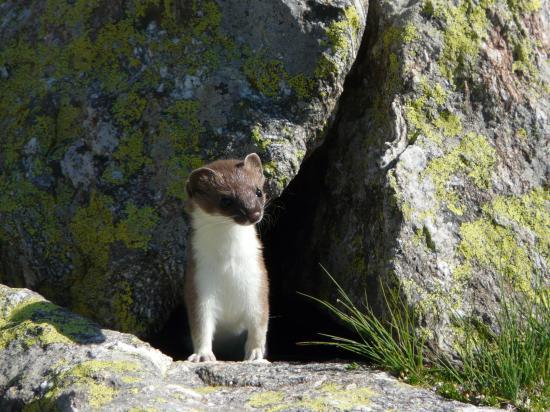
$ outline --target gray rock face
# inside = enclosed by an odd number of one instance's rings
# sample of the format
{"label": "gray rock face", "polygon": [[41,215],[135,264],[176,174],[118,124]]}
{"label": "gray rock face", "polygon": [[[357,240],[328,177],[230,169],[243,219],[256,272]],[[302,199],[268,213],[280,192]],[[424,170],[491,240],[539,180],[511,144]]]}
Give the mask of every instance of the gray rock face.
{"label": "gray rock face", "polygon": [[400,382],[384,373],[361,367],[352,367],[339,363],[310,364],[266,363],[225,363],[193,364],[186,362],[174,362],[168,357],[131,335],[107,330],[50,303],[37,294],[25,289],[13,289],[0,285],[0,409],[7,412],[23,410],[96,411],[122,411],[253,410],[318,411],[369,410],[453,411],[494,410],[489,408],[479,408],[443,399],[428,390],[415,388]]}
{"label": "gray rock face", "polygon": [[428,333],[437,346],[448,349],[456,330],[452,317],[475,316],[489,321],[499,306],[499,285],[529,295],[537,282],[549,283],[549,254],[550,195],[548,190],[550,134],[549,64],[548,57],[549,7],[547,1],[536,3],[458,1],[412,3],[388,0],[371,3],[363,53],[340,105],[340,118],[320,164],[328,165],[323,177],[318,174],[310,181],[322,181],[310,231],[296,243],[310,245],[289,271],[289,278],[296,277],[306,292],[327,297],[334,291],[320,273],[317,263],[322,263],[359,304],[366,289],[370,303],[380,308],[379,280],[402,291],[407,302],[420,310]]}
{"label": "gray rock face", "polygon": [[307,151],[321,143],[343,88],[344,79],[355,58],[365,26],[367,2],[362,0],[322,1],[214,1],[210,0],[158,1],[55,0],[46,2],[4,1],[0,6],[0,247],[0,280],[11,285],[27,286],[72,309],[116,329],[146,335],[160,326],[178,301],[183,274],[187,225],[182,212],[185,180],[190,170],[218,157],[239,157],[255,150],[264,160],[270,194],[277,196],[296,173]]}

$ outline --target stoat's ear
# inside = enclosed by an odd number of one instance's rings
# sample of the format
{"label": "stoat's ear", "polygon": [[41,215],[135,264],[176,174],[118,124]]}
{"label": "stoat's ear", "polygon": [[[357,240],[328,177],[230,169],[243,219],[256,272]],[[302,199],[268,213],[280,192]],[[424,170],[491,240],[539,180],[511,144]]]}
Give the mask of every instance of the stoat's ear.
{"label": "stoat's ear", "polygon": [[257,170],[260,175],[263,176],[263,169],[261,160],[259,156],[255,153],[250,153],[245,157],[244,162],[245,167]]}
{"label": "stoat's ear", "polygon": [[206,167],[202,167],[194,170],[190,175],[186,184],[186,189],[189,197],[193,197],[195,194],[208,191],[208,188],[217,185],[218,181],[220,177],[217,172],[212,169]]}

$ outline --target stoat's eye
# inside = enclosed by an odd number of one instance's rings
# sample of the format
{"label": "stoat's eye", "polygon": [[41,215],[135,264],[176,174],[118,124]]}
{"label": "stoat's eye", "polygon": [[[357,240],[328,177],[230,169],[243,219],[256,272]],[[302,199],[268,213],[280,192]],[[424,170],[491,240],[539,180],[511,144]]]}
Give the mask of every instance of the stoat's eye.
{"label": "stoat's eye", "polygon": [[256,196],[258,197],[262,197],[263,194],[261,189],[257,188],[256,191]]}
{"label": "stoat's eye", "polygon": [[226,209],[230,208],[233,204],[233,199],[225,196],[220,199],[220,208],[225,209]]}

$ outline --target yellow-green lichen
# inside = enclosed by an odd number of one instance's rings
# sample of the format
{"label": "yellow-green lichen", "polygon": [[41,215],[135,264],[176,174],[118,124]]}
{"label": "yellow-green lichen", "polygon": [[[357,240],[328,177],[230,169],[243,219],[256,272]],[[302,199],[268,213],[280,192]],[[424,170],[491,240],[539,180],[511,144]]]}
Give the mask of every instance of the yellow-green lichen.
{"label": "yellow-green lichen", "polygon": [[159,220],[158,215],[152,207],[145,207],[139,208],[130,202],[126,208],[126,218],[119,223],[116,228],[116,238],[125,243],[127,247],[135,249],[146,249],[153,231]]}
{"label": "yellow-green lichen", "polygon": [[404,31],[402,35],[403,42],[406,44],[410,43],[418,39],[419,35],[417,30],[414,24],[410,23],[405,26]]}
{"label": "yellow-green lichen", "polygon": [[87,378],[91,378],[104,372],[115,373],[123,373],[134,372],[140,369],[140,365],[138,363],[129,361],[109,360],[91,360],[89,361],[85,361],[77,365],[64,374],[65,377]]}
{"label": "yellow-green lichen", "polygon": [[117,160],[124,173],[125,177],[128,177],[141,170],[146,166],[151,164],[151,160],[145,155],[143,142],[144,136],[142,132],[137,130],[135,130],[124,134],[121,138],[117,149],[113,154],[113,158]]}
{"label": "yellow-green lichen", "polygon": [[92,192],[88,206],[80,208],[75,214],[70,225],[70,229],[77,245],[81,252],[82,257],[86,260],[86,263],[102,271],[106,270],[109,260],[109,254],[110,246],[116,238],[115,231],[113,224],[113,215],[111,211],[112,201],[109,197],[96,192]]}
{"label": "yellow-green lichen", "polygon": [[474,261],[480,266],[501,273],[514,287],[527,294],[531,289],[530,276],[533,272],[533,266],[527,252],[523,247],[519,246],[516,238],[510,229],[502,227],[484,218],[462,224],[460,230],[461,241],[458,249],[467,261]]}
{"label": "yellow-green lichen", "polygon": [[143,323],[138,320],[132,309],[134,306],[134,300],[132,294],[132,289],[130,283],[124,279],[113,286],[116,291],[112,305],[113,311],[116,317],[117,325],[117,329],[123,332],[130,332],[139,335],[144,332],[144,328]]}
{"label": "yellow-green lichen", "polygon": [[5,175],[0,174],[0,219],[2,223],[0,230],[0,239],[11,241],[23,232],[31,236],[36,240],[40,239],[44,244],[43,254],[48,258],[55,258],[65,262],[64,249],[60,245],[63,239],[64,227],[57,214],[58,210],[58,203],[63,197],[61,191],[56,196],[36,188],[32,183],[17,176],[9,178]]}
{"label": "yellow-green lichen", "polygon": [[460,203],[459,195],[451,188],[447,186],[452,175],[462,174],[469,179],[476,186],[482,189],[486,189],[490,187],[493,168],[496,161],[496,151],[488,142],[486,137],[473,133],[469,133],[464,136],[459,145],[445,155],[431,161],[423,173],[424,176],[429,176],[435,187],[436,196],[437,200],[443,202],[449,210],[458,215],[463,214],[463,207]]}
{"label": "yellow-green lichen", "polygon": [[97,336],[100,332],[98,328],[85,319],[72,315],[51,303],[37,298],[31,297],[4,313],[0,321],[0,350],[11,344],[22,345],[27,348],[35,345],[46,346],[56,343],[63,344],[70,344],[74,342],[80,342],[84,339]]}
{"label": "yellow-green lichen", "polygon": [[260,150],[265,151],[271,142],[267,139],[263,138],[262,132],[261,131],[260,126],[257,125],[252,128],[251,135],[251,139],[252,141]]}
{"label": "yellow-green lichen", "polygon": [[338,409],[345,410],[349,410],[361,406],[365,406],[369,404],[372,397],[375,393],[373,390],[367,387],[361,387],[349,389],[345,389],[341,384],[329,383],[322,386],[320,390],[325,394],[323,398],[329,403],[335,402]]}
{"label": "yellow-green lichen", "polygon": [[11,344],[15,344],[20,345],[26,348],[36,345],[44,347],[55,343],[66,344],[70,344],[71,340],[57,331],[55,327],[47,323],[41,324],[37,324],[29,320],[17,323],[8,322],[6,323],[0,323],[0,349],[4,349]]}
{"label": "yellow-green lichen", "polygon": [[172,149],[172,155],[164,163],[169,179],[166,183],[166,192],[170,195],[180,199],[185,200],[187,195],[184,189],[186,180],[190,172],[194,169],[202,166],[203,161],[199,154],[199,139],[204,129],[199,120],[198,115],[199,106],[197,101],[180,101],[166,109],[164,118],[160,123],[160,129],[157,138],[164,141],[169,142]]}
{"label": "yellow-green lichen", "polygon": [[344,60],[346,59],[350,48],[350,40],[351,38],[354,42],[360,29],[360,19],[354,6],[350,6],[344,10],[344,17],[341,21],[336,21],[330,24],[326,31],[332,51],[340,56]]}
{"label": "yellow-green lichen", "polygon": [[264,408],[271,405],[278,405],[284,400],[285,396],[283,392],[265,391],[266,392],[261,392],[253,394],[249,399],[247,403],[249,407],[256,408]]}
{"label": "yellow-green lichen", "polygon": [[144,110],[146,106],[146,100],[134,92],[131,92],[119,95],[112,108],[114,118],[121,127],[129,128],[140,121]]}
{"label": "yellow-green lichen", "polygon": [[[246,54],[250,56],[245,61],[243,65],[243,72],[252,86],[264,95],[268,97],[278,97],[286,84],[299,99],[310,98],[315,86],[315,80],[309,77],[304,73],[298,73],[294,75],[289,74],[286,70],[284,64],[281,60],[267,58],[260,53],[253,54],[249,49]],[[321,56],[320,60],[324,59]]]}
{"label": "yellow-green lichen", "polygon": [[442,112],[434,121],[434,125],[438,128],[445,137],[453,137],[457,136],[461,133],[462,129],[462,124],[460,118],[456,115],[451,114],[447,112]]}
{"label": "yellow-green lichen", "polygon": [[435,84],[435,87],[428,89],[430,90],[427,89],[428,85],[426,81],[422,86],[425,95],[430,96],[432,97],[437,105],[442,106],[447,101],[447,97],[448,93],[447,92],[440,83]]}
{"label": "yellow-green lichen", "polygon": [[90,382],[86,384],[88,403],[91,407],[96,409],[108,403],[116,397],[117,390],[107,385]]}
{"label": "yellow-green lichen", "polygon": [[75,390],[71,388],[80,388],[86,393],[87,399],[87,404],[94,409],[101,408],[113,400],[116,396],[118,391],[116,387],[110,384],[104,383],[101,379],[111,374],[124,374],[131,373],[138,370],[140,366],[136,363],[127,361],[112,361],[92,360],[83,362],[67,370],[58,371],[54,377],[53,381],[53,385],[43,397],[35,402],[39,405],[48,404],[50,405],[67,390]]}
{"label": "yellow-green lichen", "polygon": [[[82,133],[82,125],[83,116],[82,109],[71,104],[67,99],[63,99],[56,117],[56,123],[55,127],[56,133],[56,143],[62,146],[68,142],[72,141]],[[56,157],[60,157],[61,153],[59,151]]]}
{"label": "yellow-green lichen", "polygon": [[434,84],[430,84],[426,78],[422,78],[420,82],[420,95],[415,98],[407,98],[405,104],[405,116],[410,126],[409,135],[410,142],[415,141],[418,136],[422,135],[439,144],[443,144],[443,137],[454,137],[459,135],[462,130],[462,124],[460,118],[442,109],[448,98],[448,92],[438,83]]}
{"label": "yellow-green lichen", "polygon": [[[129,332],[139,333],[143,332],[143,326],[132,313],[133,301],[131,297],[131,288],[127,282],[114,282],[108,275],[108,267],[111,245],[116,241],[123,241],[127,247],[135,249],[146,249],[153,230],[159,220],[155,211],[150,207],[138,208],[130,203],[126,208],[126,217],[115,226],[111,199],[103,195],[93,192],[88,206],[80,209],[76,212],[70,225],[71,231],[79,247],[75,265],[76,276],[71,288],[72,306],[77,312],[96,319],[99,317],[105,319],[114,316],[115,325],[119,328]],[[104,291],[106,287],[115,292],[112,300],[108,303],[104,301],[105,297]]]}
{"label": "yellow-green lichen", "polygon": [[194,392],[204,395],[211,394],[209,393],[214,393],[220,390],[221,388],[218,386],[202,386],[204,387],[192,388]]}
{"label": "yellow-green lichen", "polygon": [[533,292],[531,282],[538,269],[532,257],[533,251],[530,245],[518,237],[518,230],[528,230],[534,235],[535,241],[534,248],[548,261],[550,251],[550,195],[547,189],[539,187],[521,196],[496,196],[491,203],[484,204],[482,217],[472,222],[462,223],[460,230],[461,240],[458,249],[465,261],[453,271],[453,276],[465,278],[471,275],[474,265],[497,274],[515,289],[529,295]]}
{"label": "yellow-green lichen", "polygon": [[537,70],[536,66],[534,62],[534,56],[535,52],[532,45],[530,40],[527,38],[521,38],[515,45],[513,51],[513,56],[514,60],[512,66],[512,70],[517,73],[521,73],[526,76],[533,76],[537,74]]}
{"label": "yellow-green lichen", "polygon": [[313,392],[303,396],[298,399],[289,398],[278,392],[269,393],[268,397],[259,396],[259,408],[263,408],[270,412],[278,412],[290,409],[304,409],[317,412],[340,411],[345,411],[367,406],[372,402],[370,400],[375,393],[372,389],[365,387],[356,387],[348,389],[339,384],[333,383],[328,383]]}
{"label": "yellow-green lichen", "polygon": [[516,132],[516,134],[515,134],[518,138],[523,140],[527,138],[528,134],[525,128],[519,128]]}
{"label": "yellow-green lichen", "polygon": [[310,97],[313,91],[316,82],[312,79],[308,78],[305,74],[301,73],[291,77],[287,79],[288,84],[291,88],[296,94],[299,99],[304,99]]}
{"label": "yellow-green lichen", "polygon": [[415,99],[409,99],[405,104],[405,116],[411,127],[409,135],[409,141],[413,143],[420,134],[430,139],[439,142],[441,137],[436,136],[432,123],[429,121],[427,115],[430,113],[425,109],[426,103],[426,96],[422,96]]}
{"label": "yellow-green lichen", "polygon": [[278,189],[282,191],[286,186],[288,182],[288,177],[282,176],[278,173],[277,168],[274,162],[267,162],[263,164],[263,169],[265,176],[269,178],[276,183]]}
{"label": "yellow-green lichen", "polygon": [[457,73],[466,74],[472,71],[476,65],[481,43],[486,38],[489,21],[487,17],[487,10],[493,1],[489,0],[484,0],[479,3],[469,0],[462,0],[455,6],[446,2],[434,2],[434,15],[442,18],[445,23],[443,34],[444,45],[439,60],[439,68],[442,74],[453,82]]}
{"label": "yellow-green lichen", "polygon": [[542,0],[507,0],[507,4],[511,11],[515,13],[528,14],[535,12],[541,9],[542,5]]}
{"label": "yellow-green lichen", "polygon": [[314,72],[315,77],[321,79],[325,79],[337,73],[338,73],[338,67],[331,57],[327,56],[328,55],[323,54],[317,62]]}
{"label": "yellow-green lichen", "polygon": [[496,219],[505,219],[508,221],[513,222],[531,231],[536,237],[536,247],[547,260],[550,256],[550,193],[548,189],[539,187],[534,189],[523,196],[497,196],[492,202],[490,206],[484,206],[484,212]]}
{"label": "yellow-green lichen", "polygon": [[279,94],[281,86],[286,74],[283,63],[279,60],[268,60],[259,55],[255,55],[246,60],[243,66],[243,71],[249,82],[258,90],[267,97],[275,97]]}
{"label": "yellow-green lichen", "polygon": [[[344,10],[344,15],[341,20],[333,22],[327,27],[326,32],[328,40],[327,44],[330,48],[332,55],[328,53],[323,53],[318,60],[314,72],[314,77],[318,79],[327,79],[339,73],[339,66],[336,61],[346,61],[352,48],[352,43],[355,43],[361,29],[361,23],[360,18],[354,6],[350,6]],[[295,92],[300,95],[300,89],[304,89],[304,82],[300,81],[299,87],[294,87]],[[313,82],[307,82],[305,86],[312,86]]]}

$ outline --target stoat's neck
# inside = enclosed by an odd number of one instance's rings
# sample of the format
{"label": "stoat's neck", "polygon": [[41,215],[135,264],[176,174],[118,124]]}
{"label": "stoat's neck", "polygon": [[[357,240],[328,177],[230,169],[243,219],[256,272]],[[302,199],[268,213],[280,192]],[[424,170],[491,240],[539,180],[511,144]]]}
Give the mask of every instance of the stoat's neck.
{"label": "stoat's neck", "polygon": [[255,227],[254,225],[239,225],[230,218],[224,216],[208,214],[198,207],[195,207],[191,214],[191,220],[193,231],[193,238],[195,241],[195,247],[219,248],[225,245],[232,244],[236,246],[240,245],[244,247],[254,245],[258,243]]}

